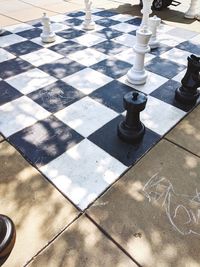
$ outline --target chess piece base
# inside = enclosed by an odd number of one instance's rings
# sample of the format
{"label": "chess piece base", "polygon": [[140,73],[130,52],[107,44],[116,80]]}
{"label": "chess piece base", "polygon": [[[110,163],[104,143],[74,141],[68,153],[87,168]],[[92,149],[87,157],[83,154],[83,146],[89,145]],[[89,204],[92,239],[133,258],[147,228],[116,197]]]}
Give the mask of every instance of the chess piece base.
{"label": "chess piece base", "polygon": [[159,47],[160,45],[159,41],[157,40],[153,40],[149,42],[149,45],[151,49],[154,49]]}
{"label": "chess piece base", "polygon": [[132,84],[139,85],[145,84],[147,77],[148,76],[145,70],[141,71],[138,71],[134,70],[134,67],[130,69],[127,74],[127,81]]}
{"label": "chess piece base", "polygon": [[42,33],[40,36],[42,40],[42,42],[47,43],[51,43],[55,41],[56,37],[57,36],[53,33],[49,35],[46,35]]}
{"label": "chess piece base", "polygon": [[198,19],[199,13],[198,15],[198,11],[197,11],[199,7],[198,8],[198,4],[199,0],[191,0],[190,6],[188,10],[185,12],[184,17],[188,19]]}
{"label": "chess piece base", "polygon": [[85,30],[94,30],[95,28],[95,24],[96,26],[95,22],[91,21],[92,22],[88,22],[86,21],[85,23],[85,20],[82,24],[82,28]]}
{"label": "chess piece base", "polygon": [[184,16],[184,18],[191,19],[195,19],[195,18],[197,14],[195,13],[196,14],[192,13],[194,14],[190,13],[185,13]]}
{"label": "chess piece base", "polygon": [[120,122],[122,123],[119,123],[117,130],[118,135],[124,142],[134,144],[139,143],[142,139],[145,133],[145,127],[143,123],[140,124],[141,128],[139,129],[132,128],[128,127],[124,121]]}
{"label": "chess piece base", "polygon": [[194,105],[197,101],[198,98],[200,94],[198,91],[194,94],[189,94],[188,92],[184,92],[182,89],[182,87],[181,87],[177,89],[175,93],[175,99],[179,102],[186,105]]}
{"label": "chess piece base", "polygon": [[185,13],[184,17],[188,19],[193,19],[200,20],[200,12],[199,14],[193,13],[195,14]]}
{"label": "chess piece base", "polygon": [[195,17],[196,20],[200,21],[200,13],[198,13]]}

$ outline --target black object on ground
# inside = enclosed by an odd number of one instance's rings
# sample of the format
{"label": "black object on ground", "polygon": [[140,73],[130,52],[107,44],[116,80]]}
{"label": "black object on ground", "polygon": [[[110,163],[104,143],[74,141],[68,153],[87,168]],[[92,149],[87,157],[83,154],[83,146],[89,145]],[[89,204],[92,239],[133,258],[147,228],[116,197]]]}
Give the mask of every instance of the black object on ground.
{"label": "black object on ground", "polygon": [[177,89],[175,95],[175,99],[179,102],[186,105],[194,105],[196,102],[198,98],[200,93],[199,93],[198,89],[200,86],[200,57],[194,56],[196,55],[192,55],[187,58],[188,62],[187,70],[185,75],[181,81],[182,85],[181,87]]}
{"label": "black object on ground", "polygon": [[145,128],[144,124],[140,121],[140,112],[145,109],[146,104],[147,100],[147,96],[142,93],[141,93],[134,91],[135,92],[130,92],[125,95],[123,101],[125,110],[127,110],[126,116],[125,120],[119,123],[118,128],[118,136],[124,141],[128,143],[132,143],[132,144],[140,142],[145,132]]}
{"label": "black object on ground", "polygon": [[[152,9],[155,10],[159,11],[171,5],[172,4],[176,6],[180,4],[180,2],[171,0],[154,0],[152,4]],[[140,6],[142,7],[143,5],[142,0],[140,0]]]}
{"label": "black object on ground", "polygon": [[5,261],[6,261],[12,250],[15,243],[16,235],[16,233],[14,224],[10,218],[4,215],[0,215],[0,266],[2,266]]}

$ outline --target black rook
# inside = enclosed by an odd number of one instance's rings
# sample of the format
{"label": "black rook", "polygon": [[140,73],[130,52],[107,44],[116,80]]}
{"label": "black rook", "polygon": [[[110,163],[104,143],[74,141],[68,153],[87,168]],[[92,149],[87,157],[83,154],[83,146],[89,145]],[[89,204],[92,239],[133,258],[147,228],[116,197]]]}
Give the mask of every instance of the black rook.
{"label": "black rook", "polygon": [[140,93],[135,91],[126,94],[123,99],[124,107],[127,111],[125,120],[119,123],[118,128],[118,136],[124,141],[128,143],[139,143],[142,138],[145,132],[145,128],[144,124],[140,121],[140,112],[145,109],[146,104],[147,100],[147,96],[142,93]]}
{"label": "black rook", "polygon": [[200,73],[199,75],[200,69],[200,57],[196,57],[195,55],[192,55],[187,58],[188,62],[187,70],[186,73],[181,82],[182,84],[182,86],[176,90],[175,97],[176,100],[182,104],[191,105],[195,104],[199,96],[198,87],[200,87]]}

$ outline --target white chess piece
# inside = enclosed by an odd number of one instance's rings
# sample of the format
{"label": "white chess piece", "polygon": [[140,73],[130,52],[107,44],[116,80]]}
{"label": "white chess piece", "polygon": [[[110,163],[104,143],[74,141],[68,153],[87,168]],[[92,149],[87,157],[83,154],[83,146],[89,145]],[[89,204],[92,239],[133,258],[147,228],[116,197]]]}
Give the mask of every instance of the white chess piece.
{"label": "white chess piece", "polygon": [[149,43],[149,46],[152,48],[150,49],[159,47],[160,44],[158,39],[157,38],[157,29],[159,26],[161,22],[161,19],[155,15],[156,16],[154,16],[150,18],[149,19],[149,28],[152,33]]}
{"label": "white chess piece", "polygon": [[195,19],[200,20],[200,1],[198,0],[191,0],[190,6],[188,10],[186,12],[184,16],[186,18],[191,19]]}
{"label": "white chess piece", "polygon": [[43,31],[42,32],[40,36],[42,40],[42,42],[46,43],[50,43],[55,41],[56,36],[54,32],[52,31],[51,26],[50,20],[47,16],[45,12],[42,18]]}
{"label": "white chess piece", "polygon": [[143,7],[142,11],[143,15],[142,22],[139,28],[136,32],[136,43],[134,47],[135,55],[133,66],[128,72],[127,75],[127,79],[129,83],[139,85],[139,84],[143,84],[145,83],[147,78],[147,74],[144,68],[144,64],[145,54],[150,51],[150,47],[148,44],[152,33],[148,28],[149,20],[149,16],[152,11],[151,8],[153,0],[143,0]]}
{"label": "white chess piece", "polygon": [[149,16],[152,12],[152,8],[151,10],[153,0],[142,0],[143,4],[143,9],[142,7],[141,13],[143,14],[142,19],[142,21],[140,27],[141,28],[145,30],[149,29],[148,28],[149,22]]}
{"label": "white chess piece", "polygon": [[83,23],[82,24],[83,29],[87,30],[91,30],[95,29],[95,23],[92,19],[91,12],[91,8],[92,2],[91,2],[88,0],[84,0],[85,2],[85,19]]}

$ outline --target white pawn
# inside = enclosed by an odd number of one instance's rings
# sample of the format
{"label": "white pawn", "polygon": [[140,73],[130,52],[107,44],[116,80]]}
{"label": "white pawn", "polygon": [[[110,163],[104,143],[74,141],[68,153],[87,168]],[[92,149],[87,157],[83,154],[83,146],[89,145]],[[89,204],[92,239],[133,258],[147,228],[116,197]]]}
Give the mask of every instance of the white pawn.
{"label": "white pawn", "polygon": [[50,43],[55,41],[56,36],[54,32],[52,31],[51,26],[50,20],[47,16],[45,12],[42,18],[43,31],[42,32],[40,36],[42,40],[42,42],[46,43]]}
{"label": "white pawn", "polygon": [[184,17],[189,19],[193,19],[197,18],[195,19],[200,20],[200,4],[199,0],[191,0],[190,6],[188,10],[186,12],[184,16]]}
{"label": "white pawn", "polygon": [[82,24],[83,29],[87,30],[91,30],[95,29],[95,23],[92,19],[91,12],[91,8],[92,2],[89,2],[89,0],[85,0],[85,7],[86,5],[85,14],[85,20]]}
{"label": "white pawn", "polygon": [[151,49],[156,48],[160,46],[159,40],[157,38],[157,29],[159,26],[161,22],[161,19],[155,15],[155,16],[149,18],[149,29],[152,33],[149,43],[149,45]]}

